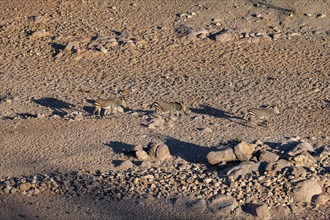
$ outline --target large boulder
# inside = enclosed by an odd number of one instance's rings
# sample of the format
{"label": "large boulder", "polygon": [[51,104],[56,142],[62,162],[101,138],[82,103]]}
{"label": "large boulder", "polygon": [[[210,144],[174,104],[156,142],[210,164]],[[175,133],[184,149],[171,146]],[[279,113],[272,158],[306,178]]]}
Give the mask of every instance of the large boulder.
{"label": "large boulder", "polygon": [[242,142],[235,146],[234,148],[234,152],[238,159],[238,160],[243,161],[249,160],[252,156],[253,152],[254,152],[257,145],[255,144],[251,144],[244,141],[242,141]]}
{"label": "large boulder", "polygon": [[313,146],[307,142],[302,142],[292,148],[288,153],[290,156],[294,156],[303,152],[310,151],[308,152],[313,152],[314,150]]}
{"label": "large boulder", "polygon": [[212,165],[214,165],[220,163],[225,163],[229,161],[234,161],[236,160],[236,156],[234,153],[233,149],[229,148],[228,148],[221,150],[217,151],[213,151],[209,153],[208,152],[207,158],[208,162]]}
{"label": "large boulder", "polygon": [[279,155],[276,154],[272,152],[268,151],[261,150],[259,155],[258,158],[259,161],[271,162],[275,162],[279,159]]}
{"label": "large boulder", "polygon": [[171,158],[171,155],[169,149],[167,145],[161,142],[157,143],[153,143],[150,148],[149,152],[149,156],[155,160],[158,161],[163,161],[169,158]]}
{"label": "large boulder", "polygon": [[304,203],[310,203],[313,196],[316,195],[320,194],[322,193],[322,189],[318,182],[314,180],[309,179],[298,183],[293,192],[292,191],[292,195],[293,199],[297,202]]}

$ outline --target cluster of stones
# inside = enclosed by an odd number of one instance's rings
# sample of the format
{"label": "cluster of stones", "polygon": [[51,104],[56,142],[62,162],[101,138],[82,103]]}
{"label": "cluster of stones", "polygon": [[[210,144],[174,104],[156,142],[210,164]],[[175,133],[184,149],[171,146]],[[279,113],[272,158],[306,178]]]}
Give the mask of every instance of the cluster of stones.
{"label": "cluster of stones", "polygon": [[184,44],[194,42],[199,39],[200,40],[207,38],[209,38],[217,42],[224,43],[230,42],[249,43],[257,43],[261,40],[276,40],[278,35],[276,35],[272,32],[273,33],[259,32],[242,32],[237,30],[225,29],[220,30],[212,27],[207,29],[205,28],[198,28],[191,26],[185,25],[181,25],[176,29],[176,33],[180,40]]}
{"label": "cluster of stones", "polygon": [[[68,174],[56,173],[49,175],[39,175],[27,177],[13,178],[3,177],[0,181],[0,195],[7,194],[20,194],[28,196],[36,196],[43,193],[52,194],[61,194],[69,197],[87,194],[93,195],[97,199],[118,199],[141,198],[148,195],[158,198],[174,198],[184,196],[194,199],[186,206],[195,206],[207,208],[212,212],[226,214],[235,212],[245,211],[266,219],[271,216],[271,209],[281,210],[288,213],[295,212],[297,204],[307,204],[322,205],[330,200],[330,188],[329,173],[327,169],[330,165],[329,150],[325,149],[317,155],[316,163],[320,163],[315,169],[293,165],[298,161],[293,159],[272,159],[261,168],[249,170],[241,175],[226,174],[230,171],[243,169],[245,162],[217,171],[211,171],[207,165],[200,165],[177,161],[175,166],[160,166],[159,161],[172,161],[168,148],[162,143],[151,144],[148,153],[139,145],[134,148],[137,157],[142,152],[146,152],[145,160],[157,161],[159,162],[149,162],[149,167],[141,165],[136,167],[129,161],[123,162],[116,171],[104,172],[98,171],[94,173],[82,170]],[[248,148],[259,147],[243,142],[234,147],[232,151],[241,156],[238,152],[243,151],[245,144]],[[273,158],[261,153],[256,156],[251,153],[252,157],[263,158]],[[292,148],[290,152],[294,152],[307,144],[303,142],[298,147]],[[229,148],[220,151],[229,154]],[[269,150],[259,150],[263,152],[269,152]],[[262,164],[254,162],[249,163]]]}
{"label": "cluster of stones", "polygon": [[143,41],[138,41],[134,38],[131,38],[129,33],[127,29],[124,29],[118,37],[108,37],[100,36],[91,38],[93,39],[88,38],[77,41],[70,42],[66,45],[64,49],[57,53],[55,57],[58,58],[62,57],[65,55],[76,55],[73,59],[78,60],[86,56],[91,55],[90,52],[100,52],[104,54],[108,54],[108,51],[119,45],[123,47],[129,47],[129,48],[143,45]]}

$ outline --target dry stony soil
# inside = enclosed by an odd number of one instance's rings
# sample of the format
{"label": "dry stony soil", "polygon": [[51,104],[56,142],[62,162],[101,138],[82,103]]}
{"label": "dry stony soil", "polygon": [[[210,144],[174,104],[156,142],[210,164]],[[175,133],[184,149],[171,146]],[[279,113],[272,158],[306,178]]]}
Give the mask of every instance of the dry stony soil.
{"label": "dry stony soil", "polygon": [[[1,0],[0,6],[0,219],[262,219],[329,219],[330,165],[329,149],[330,145],[330,0],[308,0],[290,1],[282,0],[252,1],[180,0],[176,1],[138,0],[111,1],[107,0]],[[288,157],[279,156],[300,174],[286,170],[273,173],[259,169],[234,179],[222,174],[223,169],[239,165],[241,161],[210,165],[206,159],[209,152],[235,146],[242,141],[252,143],[256,142],[273,153],[286,143],[307,141],[315,151],[310,152],[317,164],[304,164],[299,168],[294,167]],[[323,181],[322,202],[317,203],[294,201],[289,197],[291,188],[296,186],[295,174],[298,180]],[[190,110],[189,114],[165,121],[153,118],[153,110],[146,107],[157,99],[185,102]],[[93,102],[97,99],[124,96],[129,107],[125,112],[112,114],[103,118],[92,117]],[[162,141],[173,156],[162,161],[147,158],[143,160],[130,151],[132,146],[142,145],[145,149],[151,143]],[[247,121],[247,109],[278,105],[281,114],[272,117],[267,125],[256,125]],[[222,194],[234,199],[230,210],[218,200],[214,206],[215,196]],[[250,204],[267,206],[259,212],[246,208]],[[258,162],[258,155],[253,155],[252,161]],[[279,190],[279,198],[270,186]],[[287,184],[287,188],[275,188]]]}

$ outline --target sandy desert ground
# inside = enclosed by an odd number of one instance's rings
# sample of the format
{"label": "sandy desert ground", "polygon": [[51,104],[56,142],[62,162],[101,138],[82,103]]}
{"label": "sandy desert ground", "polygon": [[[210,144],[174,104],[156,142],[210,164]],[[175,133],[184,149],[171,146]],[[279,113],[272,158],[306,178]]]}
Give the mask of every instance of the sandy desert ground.
{"label": "sandy desert ground", "polygon": [[[235,1],[166,1],[148,0],[144,1],[74,0],[33,0],[25,1],[3,0],[0,4],[0,202],[0,219],[223,219],[328,219],[330,215],[328,202],[330,195],[330,61],[330,0],[303,1],[286,1],[282,0],[256,1],[241,0]],[[233,180],[222,171],[245,162],[272,163],[259,159],[261,150],[278,154],[274,163],[285,161],[291,169],[300,171],[287,178],[282,171],[272,174],[260,168]],[[241,142],[255,143],[256,150],[248,161],[237,160],[211,165],[207,155],[211,152],[234,147]],[[189,114],[167,120],[154,118],[154,110],[146,107],[157,99],[172,101],[184,101],[190,110]],[[93,103],[99,98],[120,97],[124,95],[129,107],[122,113],[116,113],[103,118],[92,117]],[[322,195],[323,202],[290,200],[289,196],[301,182],[294,182],[295,178],[321,182],[320,191],[314,195]],[[288,157],[281,153],[280,147],[293,143],[309,143],[313,165],[305,164],[298,166],[294,156]],[[251,124],[247,120],[247,109],[277,105],[281,114],[272,117],[267,126]],[[129,149],[140,144],[144,150],[153,143],[163,143],[172,156],[164,160],[148,158],[141,159]],[[275,198],[268,185],[260,188],[251,185],[251,192],[247,192],[244,184],[261,184],[263,178],[269,179],[271,186],[290,184],[284,197]],[[218,201],[213,204],[211,200],[222,193],[233,199],[233,208],[229,210]],[[267,206],[259,213],[248,208],[248,203]]]}

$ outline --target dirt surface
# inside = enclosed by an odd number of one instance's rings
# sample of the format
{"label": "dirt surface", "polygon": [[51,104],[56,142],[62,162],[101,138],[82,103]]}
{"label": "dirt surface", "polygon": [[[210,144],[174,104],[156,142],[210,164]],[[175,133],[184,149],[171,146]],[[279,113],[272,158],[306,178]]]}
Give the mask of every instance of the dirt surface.
{"label": "dirt surface", "polygon": [[[294,136],[298,136],[318,148],[330,145],[330,24],[330,1],[235,1],[147,1],[60,1],[21,1],[5,0],[0,2],[0,176],[17,177],[56,172],[68,173],[82,169],[93,172],[117,170],[116,165],[130,159],[137,168],[142,162],[126,152],[132,147],[139,144],[146,146],[151,142],[161,140],[166,144],[174,157],[197,166],[207,165],[206,155],[211,151],[234,141],[245,141],[252,142],[259,139],[270,144],[281,143]],[[72,219],[78,216],[82,219],[187,219],[218,218],[210,213],[195,214],[192,210],[172,205],[171,201],[163,199],[93,201],[92,197],[73,198],[57,195],[44,195],[30,198],[19,195],[2,195],[1,199],[7,218],[50,219]],[[157,99],[172,101],[186,101],[191,113],[182,116],[168,126],[150,129],[153,110],[145,107]],[[101,118],[91,117],[93,101],[99,98],[120,97],[125,94],[130,110]],[[277,105],[282,113],[272,119],[267,126],[251,126],[245,121],[248,108]],[[326,219],[329,215],[329,205],[299,213],[293,218]],[[208,37],[179,37],[175,30],[182,24],[197,29],[208,30]],[[234,33],[228,42],[219,42],[216,37],[225,29]],[[152,163],[152,166],[177,166],[175,159],[173,163]],[[255,218],[245,213],[236,218]]]}

